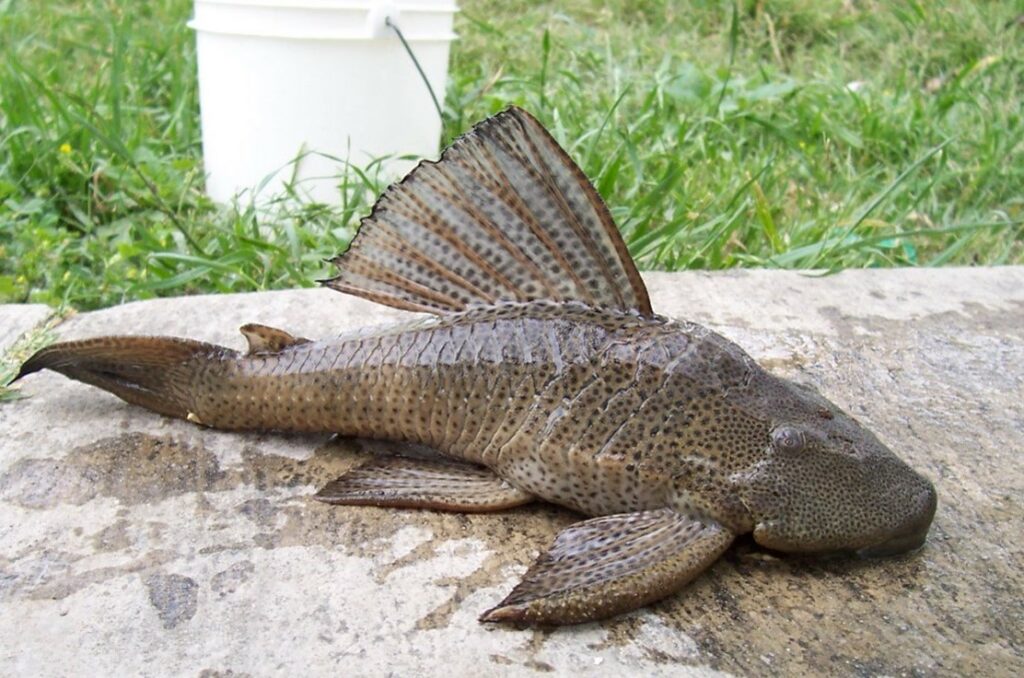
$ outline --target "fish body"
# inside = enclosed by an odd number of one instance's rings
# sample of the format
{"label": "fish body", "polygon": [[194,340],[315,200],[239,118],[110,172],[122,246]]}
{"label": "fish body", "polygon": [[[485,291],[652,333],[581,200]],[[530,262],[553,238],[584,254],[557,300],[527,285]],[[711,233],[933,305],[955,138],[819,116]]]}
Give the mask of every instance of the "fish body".
{"label": "fish body", "polygon": [[[410,442],[432,447],[448,457],[485,466],[534,496],[593,516],[664,507],[673,503],[671,481],[717,465],[716,459],[687,441],[710,440],[701,412],[712,399],[724,397],[728,388],[741,389],[759,367],[734,345],[699,325],[597,310],[575,303],[532,302],[471,311],[437,319],[360,332],[331,341],[303,343],[280,353],[244,355],[220,352],[214,360],[203,356],[186,391],[193,396],[183,403],[193,420],[220,429],[272,429],[286,431],[333,431],[344,435]],[[688,455],[678,454],[679,446],[692,448]]]}
{"label": "fish body", "polygon": [[318,498],[332,503],[474,511],[498,510],[541,499],[592,517],[565,530],[510,595],[482,619],[544,624],[586,621],[632,609],[679,589],[715,560],[739,534],[751,532],[760,544],[783,551],[882,554],[915,548],[923,543],[935,509],[935,490],[856,421],[813,390],[770,375],[734,343],[697,324],[658,317],[596,191],[535,120],[516,108],[481,124],[435,163],[424,164],[382,198],[327,285],[394,306],[436,314],[391,327],[368,329],[327,341],[311,341],[256,324],[241,328],[250,344],[247,354],[199,342],[165,338],[105,338],[58,344],[31,357],[21,374],[51,368],[167,415],[222,429],[326,432],[427,445],[440,455],[434,460],[382,459],[356,469],[321,490]]}

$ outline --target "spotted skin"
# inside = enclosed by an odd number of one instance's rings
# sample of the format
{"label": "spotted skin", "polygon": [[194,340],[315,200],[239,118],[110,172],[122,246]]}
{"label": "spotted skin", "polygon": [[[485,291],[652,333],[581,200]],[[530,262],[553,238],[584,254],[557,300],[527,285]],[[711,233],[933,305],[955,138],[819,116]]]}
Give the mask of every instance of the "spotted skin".
{"label": "spotted skin", "polygon": [[[736,533],[751,532],[766,544],[782,550],[823,551],[869,547],[920,513],[930,500],[930,485],[896,458],[866,429],[818,394],[767,373],[733,343],[699,325],[594,309],[575,302],[558,303],[542,301],[471,311],[323,342],[302,343],[277,354],[198,356],[187,407],[199,422],[219,429],[321,431],[426,444],[458,460],[484,465],[518,488],[541,499],[594,516],[671,507],[685,514],[708,516]],[[798,431],[801,447],[781,450],[772,437],[780,427]]]}
{"label": "spotted skin", "polygon": [[357,467],[331,483],[317,493],[317,498],[326,503],[349,505],[366,505],[405,508],[421,508],[465,512],[494,512],[533,502],[533,496],[520,490],[481,467],[439,459],[414,459],[399,457],[383,457]]}
{"label": "spotted skin", "polygon": [[[220,360],[198,359],[187,408],[202,424],[223,429],[273,429],[293,431],[334,431],[344,434],[415,442],[436,448],[450,457],[484,465],[522,489],[542,499],[595,516],[653,508],[674,500],[701,506],[700,483],[687,487],[686,478],[702,479],[737,449],[754,449],[754,442],[742,447],[718,439],[730,432],[709,424],[723,409],[713,401],[712,392],[727,383],[740,388],[757,366],[742,353],[715,356],[731,346],[699,326],[587,308],[579,303],[532,302],[464,313],[378,332],[364,332],[335,341],[298,344],[277,354],[225,355]],[[704,373],[694,364],[705,361],[728,362],[736,375],[729,377],[726,369]],[[744,431],[761,441],[766,432],[751,423]],[[671,440],[688,441],[682,450]]]}
{"label": "spotted skin", "polygon": [[536,119],[521,109],[513,107],[479,124],[452,144],[437,162],[424,161],[403,180],[387,189],[361,226],[348,251],[334,260],[340,273],[325,283],[328,287],[402,309],[443,313],[466,310],[472,306],[537,300],[580,301],[592,307],[651,314],[648,293],[605,204],[586,176]]}
{"label": "spotted skin", "polygon": [[618,614],[673,593],[711,564],[739,534],[750,533],[761,545],[787,552],[853,551],[863,555],[883,555],[918,548],[924,541],[936,507],[935,489],[851,417],[812,390],[770,375],[734,344],[703,326],[658,317],[651,311],[648,295],[603,202],[575,164],[535,119],[514,107],[478,125],[446,151],[438,163],[424,163],[380,198],[327,286],[400,308],[430,312],[436,317],[348,334],[331,341],[312,341],[260,325],[245,325],[248,354],[182,339],[115,337],[57,344],[30,357],[18,376],[50,368],[167,415],[222,429],[327,432],[428,445],[446,458],[432,461],[389,460],[360,467],[323,489],[320,498],[333,503],[470,511],[500,510],[539,498],[593,517],[565,530],[506,599],[483,615],[483,621],[540,624],[576,623]]}
{"label": "spotted skin", "polygon": [[733,536],[720,526],[690,520],[669,508],[631,514],[600,517],[576,524],[560,534],[550,549],[528,571],[521,582],[499,606],[485,613],[481,619],[492,622],[541,623],[577,623],[592,620],[595,602],[607,609],[631,609],[658,600],[666,590],[678,590],[719,557],[732,541]]}

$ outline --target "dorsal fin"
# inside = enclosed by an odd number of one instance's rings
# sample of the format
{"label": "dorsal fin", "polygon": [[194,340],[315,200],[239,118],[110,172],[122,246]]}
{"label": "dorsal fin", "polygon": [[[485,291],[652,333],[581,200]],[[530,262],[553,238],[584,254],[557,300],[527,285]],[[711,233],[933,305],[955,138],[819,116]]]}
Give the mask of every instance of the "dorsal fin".
{"label": "dorsal fin", "polygon": [[251,323],[240,327],[240,331],[246,339],[249,347],[248,355],[264,353],[277,353],[288,347],[308,343],[309,339],[294,336],[283,330],[259,324]]}
{"label": "dorsal fin", "polygon": [[648,293],[604,203],[585,175],[538,121],[521,109],[513,107],[480,123],[454,142],[436,162],[425,161],[385,191],[361,226],[348,251],[333,260],[341,272],[324,283],[331,288],[399,308],[441,314],[504,301],[575,300],[596,307],[651,314]]}

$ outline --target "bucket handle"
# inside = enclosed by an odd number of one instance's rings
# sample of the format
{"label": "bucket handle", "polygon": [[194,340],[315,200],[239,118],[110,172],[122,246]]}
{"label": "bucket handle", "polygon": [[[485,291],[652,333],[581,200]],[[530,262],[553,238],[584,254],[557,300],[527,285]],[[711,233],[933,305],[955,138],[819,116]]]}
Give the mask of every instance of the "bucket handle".
{"label": "bucket handle", "polygon": [[383,38],[386,34],[388,28],[394,31],[417,70],[430,95],[439,118],[443,121],[443,114],[441,105],[426,75],[412,49],[403,34],[398,24],[401,14],[401,10],[395,2],[387,0],[383,2],[375,3],[370,9],[367,19],[367,27],[369,35],[373,38]]}
{"label": "bucket handle", "polygon": [[392,16],[390,14],[384,17],[384,25],[392,29],[398,37],[400,41],[416,68],[429,93],[439,117],[443,121],[443,114],[441,106],[437,97],[424,71],[410,46],[396,22],[392,20]]}

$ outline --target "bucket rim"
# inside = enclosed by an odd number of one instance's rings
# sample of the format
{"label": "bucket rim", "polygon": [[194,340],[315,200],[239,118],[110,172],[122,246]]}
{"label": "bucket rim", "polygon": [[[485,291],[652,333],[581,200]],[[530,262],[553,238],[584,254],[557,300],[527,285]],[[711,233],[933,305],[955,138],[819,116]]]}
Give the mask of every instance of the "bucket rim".
{"label": "bucket rim", "polygon": [[198,33],[316,41],[361,41],[381,39],[386,32],[386,17],[394,17],[409,42],[452,42],[458,38],[452,29],[452,19],[460,8],[451,0],[438,0],[434,5],[390,0],[375,2],[368,0],[194,0],[194,13],[185,25]]}
{"label": "bucket rim", "polygon": [[[242,7],[293,9],[300,10],[305,9],[328,10],[371,10],[379,7],[379,3],[368,0],[194,0],[194,5],[225,5]],[[404,14],[450,13],[454,14],[459,12],[460,8],[456,3],[448,0],[434,4],[426,4],[422,2],[394,2],[393,5]]]}
{"label": "bucket rim", "polygon": [[[214,25],[193,19],[186,22],[186,26],[198,34],[227,35],[246,37],[306,41],[365,42],[380,40],[381,38],[360,32],[330,32],[314,34],[283,31],[263,31],[256,29],[236,29]],[[406,40],[411,43],[442,42],[454,42],[458,40],[458,36],[453,30],[442,34],[430,35],[406,35]]]}

